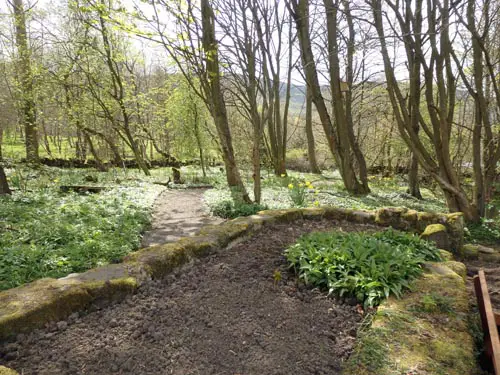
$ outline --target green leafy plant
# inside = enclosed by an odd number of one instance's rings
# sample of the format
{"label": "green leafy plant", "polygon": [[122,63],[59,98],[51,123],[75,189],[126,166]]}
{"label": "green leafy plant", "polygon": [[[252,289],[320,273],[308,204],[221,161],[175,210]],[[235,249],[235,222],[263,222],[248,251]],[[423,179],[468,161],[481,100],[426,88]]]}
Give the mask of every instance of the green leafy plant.
{"label": "green leafy plant", "polygon": [[307,191],[313,188],[312,184],[308,181],[304,182],[299,182],[295,181],[294,183],[290,183],[288,186],[290,199],[291,199],[294,205],[299,207],[304,206],[305,200],[306,202]]}
{"label": "green leafy plant", "polygon": [[470,242],[485,244],[485,245],[492,244],[496,244],[500,243],[500,225],[494,221],[486,219],[482,219],[480,223],[476,224],[472,224],[468,225],[466,233],[466,239]]}
{"label": "green leafy plant", "polygon": [[405,289],[409,288],[411,280],[420,275],[422,271],[421,264],[426,260],[440,260],[439,250],[432,245],[426,243],[415,236],[391,230],[379,233],[354,233],[332,232],[328,233],[318,232],[309,234],[300,238],[296,244],[291,246],[285,251],[286,257],[300,277],[307,284],[327,289],[332,293],[342,296],[346,295],[354,297],[366,307],[373,307],[392,294],[399,298]]}
{"label": "green leafy plant", "polygon": [[236,203],[231,200],[225,200],[218,203],[211,207],[211,211],[213,215],[218,216],[224,218],[230,219],[242,216],[249,216],[254,214],[260,211],[267,209],[267,206],[254,203],[250,204],[242,203]]}
{"label": "green leafy plant", "polygon": [[74,272],[82,272],[91,268],[120,260],[123,256],[139,247],[141,234],[150,222],[150,207],[159,189],[155,186],[148,185],[143,187],[115,188],[101,194],[89,195],[81,195],[74,193],[60,194],[57,189],[47,189],[0,198],[0,275],[0,290],[14,287],[44,277],[62,277]]}

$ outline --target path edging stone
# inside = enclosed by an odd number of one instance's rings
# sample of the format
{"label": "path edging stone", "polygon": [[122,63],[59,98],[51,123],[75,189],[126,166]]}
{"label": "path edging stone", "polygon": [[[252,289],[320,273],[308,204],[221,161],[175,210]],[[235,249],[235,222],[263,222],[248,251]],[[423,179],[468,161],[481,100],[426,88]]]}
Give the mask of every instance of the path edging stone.
{"label": "path edging stone", "polygon": [[218,225],[211,225],[203,227],[196,236],[182,238],[175,242],[141,249],[126,256],[123,263],[104,266],[79,274],[72,274],[60,279],[41,279],[23,286],[0,292],[0,340],[5,340],[18,334],[42,327],[52,321],[59,321],[66,318],[72,313],[87,308],[94,303],[107,303],[117,301],[132,293],[145,282],[150,279],[161,278],[180,266],[189,262],[195,257],[200,257],[219,249],[224,248],[256,232],[263,226],[275,223],[287,223],[302,219],[311,220],[331,219],[348,221],[365,224],[374,224],[419,232],[423,231],[427,225],[439,223],[445,226],[450,237],[462,237],[455,240],[455,244],[463,242],[463,219],[461,214],[432,214],[397,208],[386,208],[375,211],[354,210],[331,207],[311,208],[261,211],[256,215],[234,219]]}

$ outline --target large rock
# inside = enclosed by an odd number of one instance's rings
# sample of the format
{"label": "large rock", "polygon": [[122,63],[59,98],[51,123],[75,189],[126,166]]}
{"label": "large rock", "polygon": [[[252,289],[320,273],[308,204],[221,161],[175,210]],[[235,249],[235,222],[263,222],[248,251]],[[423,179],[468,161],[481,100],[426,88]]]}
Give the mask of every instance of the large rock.
{"label": "large rock", "polygon": [[442,224],[432,224],[427,226],[421,236],[422,239],[435,243],[438,248],[446,250],[451,250],[450,243],[446,227]]}
{"label": "large rock", "polygon": [[18,372],[15,371],[9,368],[2,366],[0,366],[0,375],[19,375]]}

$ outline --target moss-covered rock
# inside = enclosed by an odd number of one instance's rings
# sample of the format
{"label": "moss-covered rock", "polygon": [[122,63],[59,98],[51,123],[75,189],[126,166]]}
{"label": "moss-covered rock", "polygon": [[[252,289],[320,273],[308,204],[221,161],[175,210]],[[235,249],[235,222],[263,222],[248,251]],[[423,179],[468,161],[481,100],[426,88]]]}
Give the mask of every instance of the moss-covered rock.
{"label": "moss-covered rock", "polygon": [[450,260],[443,262],[443,264],[461,277],[465,281],[466,281],[467,275],[467,270],[465,264],[456,261]]}
{"label": "moss-covered rock", "polygon": [[408,212],[408,208],[396,207],[389,207],[387,208],[381,208],[376,211],[375,223],[379,225],[384,226],[391,227],[395,229],[405,230],[409,229],[410,225],[401,217]]}
{"label": "moss-covered rock", "polygon": [[289,223],[298,220],[302,219],[302,209],[295,208],[295,209],[268,210],[267,210],[256,213],[264,219],[264,224],[281,223]]}
{"label": "moss-covered rock", "polygon": [[479,250],[477,246],[478,245],[466,244],[464,245],[463,245],[459,252],[460,257],[464,259],[475,260],[479,258]]}
{"label": "moss-covered rock", "polygon": [[217,240],[219,246],[224,247],[228,245],[231,241],[237,238],[250,233],[253,226],[248,222],[241,222],[229,221],[219,225],[209,225],[202,228],[199,232],[199,236],[209,237]]}
{"label": "moss-covered rock", "polygon": [[2,366],[0,366],[0,375],[19,375],[18,372],[17,372],[12,369]]}
{"label": "moss-covered rock", "polygon": [[435,243],[437,247],[446,250],[450,250],[450,244],[446,227],[442,224],[429,224],[421,235],[422,239]]}
{"label": "moss-covered rock", "polygon": [[464,218],[462,213],[458,212],[454,213],[445,215],[444,225],[446,226],[447,230],[449,236],[450,248],[453,252],[458,253],[462,247],[464,243],[464,233],[465,223]]}
{"label": "moss-covered rock", "polygon": [[444,264],[429,263],[423,276],[415,282],[412,292],[406,294],[399,300],[392,297],[380,305],[370,328],[364,330],[359,337],[353,354],[346,363],[344,375],[393,375],[408,374],[417,369],[421,374],[471,375],[479,373],[474,354],[474,343],[468,329],[467,319],[469,304],[464,280]]}
{"label": "moss-covered rock", "polygon": [[171,272],[174,269],[186,263],[191,259],[190,254],[185,245],[177,242],[154,246],[146,248],[130,254],[124,259],[124,263],[132,263],[141,264],[152,278],[160,278]]}
{"label": "moss-covered rock", "polygon": [[376,215],[373,211],[359,210],[353,210],[347,213],[347,220],[351,222],[363,224],[375,224]]}
{"label": "moss-covered rock", "polygon": [[443,261],[453,261],[454,259],[454,258],[453,254],[449,251],[443,249],[439,249],[441,257]]}
{"label": "moss-covered rock", "polygon": [[321,208],[305,208],[301,210],[302,212],[302,217],[307,220],[322,220],[325,214],[325,209]]}
{"label": "moss-covered rock", "polygon": [[324,218],[330,220],[336,220],[338,221],[347,220],[348,216],[352,210],[342,208],[332,207],[325,207],[324,210]]}
{"label": "moss-covered rock", "polygon": [[106,299],[113,300],[121,298],[125,295],[131,293],[137,286],[136,279],[129,277],[110,280],[96,280],[81,281],[77,277],[61,279],[42,279],[24,286],[0,292],[0,339],[4,339],[15,335],[19,333],[42,327],[46,322],[63,320],[73,312],[84,309],[93,301]]}

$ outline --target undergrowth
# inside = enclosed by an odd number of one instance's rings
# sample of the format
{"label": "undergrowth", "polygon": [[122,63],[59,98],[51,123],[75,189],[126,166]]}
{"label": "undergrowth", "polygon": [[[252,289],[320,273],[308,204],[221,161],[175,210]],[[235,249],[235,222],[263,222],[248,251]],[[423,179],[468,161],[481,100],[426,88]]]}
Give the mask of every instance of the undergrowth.
{"label": "undergrowth", "polygon": [[62,194],[53,189],[38,190],[33,192],[16,193],[11,197],[0,197],[0,211],[2,215],[0,222],[0,289],[12,288],[43,277],[61,277],[74,272],[81,272],[100,265],[118,261],[125,255],[139,247],[141,234],[150,222],[150,208],[159,190],[156,186],[117,188],[95,195]]}
{"label": "undergrowth", "polygon": [[230,219],[242,216],[249,216],[255,214],[260,211],[265,210],[268,208],[267,206],[254,203],[250,204],[242,203],[236,203],[231,200],[224,200],[211,207],[211,211],[213,215],[224,218]]}
{"label": "undergrowth", "polygon": [[391,294],[399,298],[405,290],[410,287],[410,282],[422,273],[421,264],[426,261],[437,261],[441,259],[439,251],[435,246],[412,235],[390,229],[382,232],[372,233],[316,232],[301,237],[296,244],[286,249],[286,257],[300,277],[307,284],[326,289],[331,293],[341,296],[353,296],[366,307],[372,307],[377,305]]}

